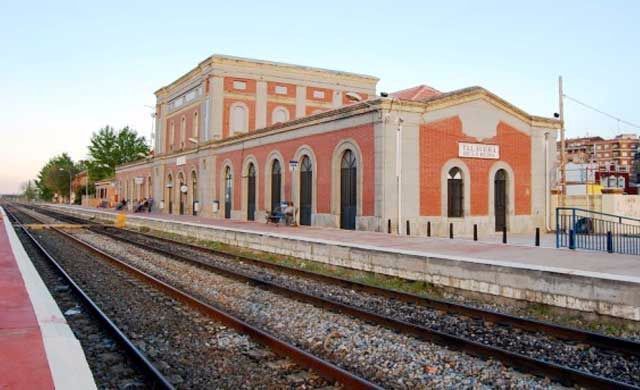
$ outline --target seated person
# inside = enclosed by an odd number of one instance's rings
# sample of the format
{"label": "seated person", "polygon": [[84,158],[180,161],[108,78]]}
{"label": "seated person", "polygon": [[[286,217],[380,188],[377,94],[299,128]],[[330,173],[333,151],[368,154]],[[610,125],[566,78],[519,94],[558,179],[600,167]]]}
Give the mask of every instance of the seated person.
{"label": "seated person", "polygon": [[284,216],[283,210],[282,206],[278,206],[267,214],[267,223],[271,222],[277,224],[279,223]]}

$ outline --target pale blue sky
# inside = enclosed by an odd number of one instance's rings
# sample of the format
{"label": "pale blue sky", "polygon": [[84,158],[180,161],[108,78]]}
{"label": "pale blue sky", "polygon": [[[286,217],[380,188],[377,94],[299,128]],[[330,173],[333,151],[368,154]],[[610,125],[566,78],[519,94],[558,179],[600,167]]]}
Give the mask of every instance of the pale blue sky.
{"label": "pale blue sky", "polygon": [[[51,156],[68,150],[75,159],[84,158],[90,134],[107,123],[118,127],[129,124],[148,137],[151,123],[147,106],[154,103],[153,91],[175,79],[213,53],[217,53],[300,64],[374,75],[381,79],[377,91],[392,91],[423,83],[445,91],[476,85],[481,85],[532,114],[550,116],[557,110],[557,75],[565,76],[565,93],[635,123],[640,122],[637,91],[640,86],[639,30],[640,1],[537,1],[515,6],[513,1],[494,2],[359,1],[287,2],[140,1],[120,2],[55,1],[45,2],[0,0],[0,193],[17,191],[20,183],[35,176],[40,166]],[[609,137],[619,131],[616,122],[566,102],[567,135],[597,134]],[[621,124],[620,132],[635,130]]]}

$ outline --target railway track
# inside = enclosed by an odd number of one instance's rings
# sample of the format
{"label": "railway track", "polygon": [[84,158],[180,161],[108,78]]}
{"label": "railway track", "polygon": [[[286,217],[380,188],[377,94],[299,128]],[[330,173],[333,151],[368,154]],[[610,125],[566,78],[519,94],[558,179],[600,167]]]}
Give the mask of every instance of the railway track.
{"label": "railway track", "polygon": [[[156,278],[97,248],[87,244],[59,229],[53,227],[49,229],[64,239],[82,247],[105,260],[114,266],[136,278],[154,290],[158,290],[176,300],[212,319],[240,333],[247,335],[260,344],[265,346],[279,356],[283,356],[290,359],[296,364],[307,369],[312,370],[328,381],[320,382],[323,388],[329,383],[337,383],[348,388],[361,389],[376,389],[380,387],[345,370],[298,348],[291,344],[278,339],[264,331],[247,323],[184,292]],[[273,369],[278,369],[283,365],[280,361],[272,365]],[[293,384],[287,387],[294,388]],[[21,226],[25,231],[29,230]],[[260,357],[260,353],[254,355]],[[310,388],[306,384],[304,388]],[[30,234],[33,239],[37,239]],[[151,369],[153,365],[149,363]]]}
{"label": "railway track", "polygon": [[[550,323],[531,320],[444,301],[436,300],[390,290],[386,290],[350,281],[232,255],[222,252],[135,232],[96,225],[91,230],[149,251],[153,251],[183,262],[238,280],[305,302],[347,314],[403,332],[425,340],[434,341],[479,356],[501,360],[506,364],[528,372],[544,375],[566,384],[598,388],[636,388],[640,384],[639,371],[632,371],[639,367],[640,344],[633,341],[555,325]],[[328,286],[332,285],[389,300],[418,308],[426,308],[457,316],[462,321],[469,318],[478,320],[488,327],[506,328],[507,335],[512,329],[530,333],[544,334],[570,345],[578,343],[583,351],[587,345],[587,352],[594,355],[592,348],[597,348],[596,359],[628,358],[627,376],[611,374],[607,376],[597,375],[574,367],[570,367],[551,361],[528,356],[525,351],[519,352],[496,347],[448,332],[423,326],[409,317],[383,315],[361,301],[358,306],[324,296],[307,292],[299,286],[283,286],[279,277],[266,278],[238,269],[238,262],[252,265],[268,271],[311,280]],[[59,218],[78,223],[87,221],[55,213]],[[220,265],[220,258],[236,262],[235,267]]]}
{"label": "railway track", "polygon": [[46,258],[50,264],[64,281],[74,292],[76,297],[81,301],[84,307],[89,309],[102,326],[117,342],[142,371],[151,385],[151,388],[160,389],[172,389],[174,388],[170,381],[160,373],[160,371],[152,364],[144,353],[137,348],[121,329],[117,327],[114,323],[76,282],[63,268],[57,260],[52,256],[17,218],[9,210],[5,209],[5,212],[11,221],[31,242],[44,258]]}

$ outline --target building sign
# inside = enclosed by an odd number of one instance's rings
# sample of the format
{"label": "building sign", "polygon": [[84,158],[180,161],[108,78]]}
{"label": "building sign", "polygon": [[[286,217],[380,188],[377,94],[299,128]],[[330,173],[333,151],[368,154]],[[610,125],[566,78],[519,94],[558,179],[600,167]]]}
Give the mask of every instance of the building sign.
{"label": "building sign", "polygon": [[143,184],[144,182],[144,177],[135,177],[135,184]]}
{"label": "building sign", "polygon": [[499,145],[482,144],[472,143],[467,143],[459,142],[459,157],[473,158],[492,159],[499,159]]}
{"label": "building sign", "polygon": [[177,166],[181,166],[186,164],[186,156],[181,156],[176,159],[176,164]]}

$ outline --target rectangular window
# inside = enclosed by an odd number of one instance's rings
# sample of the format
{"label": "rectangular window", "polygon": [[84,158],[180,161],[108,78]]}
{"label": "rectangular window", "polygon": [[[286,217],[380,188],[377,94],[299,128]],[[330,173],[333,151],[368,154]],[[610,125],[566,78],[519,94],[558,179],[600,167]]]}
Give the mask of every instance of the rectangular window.
{"label": "rectangular window", "polygon": [[288,91],[286,86],[277,85],[275,88],[275,93],[277,94],[286,95]]}
{"label": "rectangular window", "polygon": [[233,81],[233,88],[239,90],[246,90],[247,86],[246,82],[237,80]]}
{"label": "rectangular window", "polygon": [[323,91],[314,90],[313,93],[313,97],[317,99],[324,99],[325,97],[325,92]]}

